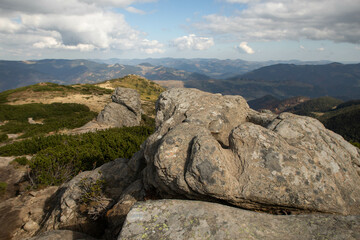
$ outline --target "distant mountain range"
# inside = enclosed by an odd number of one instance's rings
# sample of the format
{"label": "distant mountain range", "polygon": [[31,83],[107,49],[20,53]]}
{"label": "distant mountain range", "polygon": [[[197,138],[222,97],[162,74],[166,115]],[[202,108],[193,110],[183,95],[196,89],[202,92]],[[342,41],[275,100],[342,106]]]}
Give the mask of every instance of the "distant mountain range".
{"label": "distant mountain range", "polygon": [[223,60],[212,58],[196,58],[192,59],[178,58],[163,58],[131,59],[120,59],[114,58],[112,59],[102,60],[96,59],[92,60],[101,63],[111,64],[138,65],[142,63],[147,63],[156,66],[163,66],[176,69],[183,70],[187,72],[192,72],[197,73],[208,76],[213,79],[225,79],[249,72],[256,69],[263,67],[281,63],[290,64],[300,64],[315,65],[331,63],[328,61],[301,61],[297,60],[279,61],[264,61],[260,62],[254,61],[247,61],[239,59],[229,59]]}
{"label": "distant mountain range", "polygon": [[[249,100],[260,98],[267,95],[273,96],[281,100],[287,98],[298,96],[304,96],[312,98],[326,95],[347,100],[360,98],[360,64],[348,64],[332,63],[316,65],[323,62],[306,62],[292,61],[299,64],[285,63],[262,67],[261,66],[275,62],[249,62],[241,60],[195,59],[181,59],[163,58],[161,59],[140,59],[126,60],[116,59],[91,61],[87,60],[52,60],[26,61],[0,61],[0,91],[29,85],[41,82],[51,82],[61,84],[95,83],[111,79],[120,78],[130,74],[136,74],[152,80],[175,80],[182,81],[185,87],[197,88],[208,92],[239,95]],[[225,78],[217,79],[221,76]],[[228,78],[225,76],[233,76]]]}
{"label": "distant mountain range", "polygon": [[281,99],[297,96],[304,96],[313,98],[323,96],[331,96],[347,100],[360,98],[360,64],[348,64],[332,63],[323,65],[306,65],[284,64],[278,64],[261,68],[235,77],[223,80],[189,81],[185,82],[185,87],[192,87],[211,92],[218,92],[226,94],[233,94],[240,95],[249,100],[251,100],[268,95]]}
{"label": "distant mountain range", "polygon": [[53,60],[28,61],[0,61],[0,92],[6,90],[38,83],[41,82],[51,82],[61,84],[92,83],[95,83],[111,79],[120,78],[130,74],[134,74],[142,76],[152,80],[179,80],[184,81],[198,79],[205,80],[209,79],[209,77],[196,73],[187,72],[183,70],[179,70],[162,66],[156,66],[146,63],[140,64],[135,66],[118,64],[108,64],[85,60]]}

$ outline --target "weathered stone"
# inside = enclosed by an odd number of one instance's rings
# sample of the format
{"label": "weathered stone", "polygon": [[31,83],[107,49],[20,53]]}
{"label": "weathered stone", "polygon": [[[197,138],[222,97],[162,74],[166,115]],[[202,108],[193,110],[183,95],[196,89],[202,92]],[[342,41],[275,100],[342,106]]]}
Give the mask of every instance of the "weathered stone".
{"label": "weathered stone", "polygon": [[11,239],[15,240],[20,239],[24,239],[32,236],[39,230],[42,219],[49,209],[49,203],[51,200],[58,187],[50,187],[45,189],[27,194],[22,195],[14,198],[9,199],[0,203],[0,227],[1,225],[0,238],[2,240],[6,240]]}
{"label": "weathered stone", "polygon": [[141,105],[140,96],[135,89],[121,88],[116,88],[114,93],[112,96],[112,103],[107,104],[103,110],[99,114],[97,118],[97,122],[101,124],[106,124],[113,127],[121,127],[125,126],[129,127],[134,126],[139,126],[141,119]]}
{"label": "weathered stone", "polygon": [[55,231],[51,231],[40,234],[38,236],[28,239],[29,240],[81,240],[96,240],[96,239],[87,235],[86,234],[68,230],[53,230]]}
{"label": "weathered stone", "polygon": [[242,239],[294,239],[298,240],[309,239],[330,239],[334,240],[351,239],[360,239],[360,216],[337,216],[324,214],[318,215],[314,214],[306,215],[272,215],[264,213],[259,213],[213,203],[196,201],[172,200],[161,200],[155,201],[140,202],[136,203],[127,216],[126,220],[118,240],[133,239],[131,240],[142,239],[156,240],[159,239],[170,239],[174,240],[189,239],[195,240],[200,239],[221,239],[225,240]]}
{"label": "weathered stone", "polygon": [[127,107],[128,109],[138,115],[141,113],[141,107],[140,94],[134,89],[117,87],[114,93],[111,97],[111,98],[114,103],[117,103]]}
{"label": "weathered stone", "polygon": [[144,200],[145,194],[145,190],[144,190],[142,181],[143,180],[139,179],[134,182],[125,190],[117,203],[107,212],[106,217],[108,223],[107,227],[106,238],[109,239],[115,239],[118,235],[124,222],[127,215],[131,208],[136,202],[140,200],[140,201]]}
{"label": "weathered stone", "polygon": [[147,167],[144,173],[144,182],[146,186],[156,188],[163,197],[187,197],[192,199],[223,200],[240,207],[276,213],[315,212],[347,214],[360,214],[360,159],[359,150],[347,142],[340,136],[328,130],[318,121],[312,118],[285,113],[278,116],[270,113],[259,113],[248,108],[246,101],[238,96],[224,96],[206,93],[191,89],[171,89],[161,95],[157,103],[157,131],[146,140],[144,156],[147,162]]}
{"label": "weathered stone", "polygon": [[[91,210],[95,210],[99,216],[105,215],[108,210],[113,206],[126,188],[137,179],[137,175],[141,169],[131,169],[128,165],[130,160],[124,159],[115,159],[117,160],[105,164],[95,170],[83,172],[78,175],[68,182],[62,185],[57,194],[57,202],[51,213],[44,220],[44,225],[41,231],[47,231],[57,229],[69,229],[87,233],[88,234],[94,236],[99,236],[103,234],[105,221],[101,218],[93,218]],[[83,182],[85,180],[94,183],[99,180],[104,180],[105,184],[104,196],[99,201],[91,203],[91,208],[85,207],[81,204],[81,200],[84,195]],[[139,160],[134,157],[130,161],[130,162]]]}

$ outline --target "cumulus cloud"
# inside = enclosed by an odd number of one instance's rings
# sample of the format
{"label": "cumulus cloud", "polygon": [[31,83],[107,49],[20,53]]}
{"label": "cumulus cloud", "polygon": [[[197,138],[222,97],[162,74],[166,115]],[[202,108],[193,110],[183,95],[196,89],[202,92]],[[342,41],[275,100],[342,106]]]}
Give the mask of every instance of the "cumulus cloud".
{"label": "cumulus cloud", "polygon": [[358,1],[350,0],[345,0],[341,1],[335,0],[294,0],[290,1],[286,0],[268,0],[258,1],[236,0],[225,0],[230,3],[248,3],[246,9],[240,8],[233,16],[226,16],[215,14],[204,16],[204,21],[195,24],[199,29],[204,30],[209,34],[219,35],[220,34],[229,34],[234,36],[238,39],[249,40],[297,40],[301,39],[320,40],[330,40],[336,42],[360,43],[360,5]]}
{"label": "cumulus cloud", "polygon": [[[112,8],[122,7],[131,12],[143,14],[141,10],[132,7],[129,5],[138,2],[152,2],[155,0],[50,0],[39,0],[35,1],[19,0],[1,0],[0,5],[0,44],[7,46],[18,44],[16,47],[20,49],[31,47],[37,49],[59,49],[85,51],[118,49],[116,50],[133,50],[143,52],[149,54],[162,52],[164,45],[155,40],[149,40],[145,38],[145,34],[131,27],[126,21],[124,15],[118,13]],[[17,39],[14,41],[8,41],[11,39]]]}
{"label": "cumulus cloud", "polygon": [[79,50],[82,52],[91,51],[95,49],[95,46],[91,44],[82,44],[80,43],[76,45],[65,45],[56,39],[52,37],[45,37],[40,41],[35,43],[32,45],[36,48],[42,49],[47,48],[65,49],[68,50]]}
{"label": "cumulus cloud", "polygon": [[247,42],[241,42],[236,48],[242,52],[249,54],[253,54],[256,52],[250,47],[249,47]]}
{"label": "cumulus cloud", "polygon": [[196,50],[204,50],[208,49],[214,45],[214,41],[213,38],[201,37],[197,36],[194,34],[190,34],[190,35],[177,38],[173,40],[172,44],[180,50],[189,50],[187,49]]}
{"label": "cumulus cloud", "polygon": [[164,46],[164,45],[160,43],[156,40],[152,40],[144,39],[140,44],[140,50],[148,54],[160,53],[164,53],[165,52],[163,48]]}

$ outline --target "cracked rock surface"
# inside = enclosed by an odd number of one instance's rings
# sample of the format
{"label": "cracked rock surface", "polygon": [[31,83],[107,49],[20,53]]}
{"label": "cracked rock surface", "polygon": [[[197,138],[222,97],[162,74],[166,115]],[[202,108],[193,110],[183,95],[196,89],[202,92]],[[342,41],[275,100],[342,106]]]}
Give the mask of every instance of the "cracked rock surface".
{"label": "cracked rock surface", "polygon": [[249,108],[245,100],[239,96],[223,96],[219,94],[212,94],[193,89],[172,89],[162,93],[157,103],[156,131],[145,143],[145,158],[147,162],[143,180],[146,186],[157,189],[162,197],[181,197],[211,201],[225,201],[230,204],[244,208],[275,213],[298,213],[315,212],[344,214],[360,214],[360,159],[359,150],[346,141],[340,136],[327,129],[316,119],[285,113],[278,115],[257,112]]}
{"label": "cracked rock surface", "polygon": [[101,124],[105,124],[109,125],[113,127],[122,127],[126,126],[127,127],[136,126],[140,125],[142,109],[141,111],[141,104],[140,95],[137,91],[133,89],[117,87],[114,92],[111,98],[112,102],[106,105],[104,109],[100,112],[97,118],[97,122]]}
{"label": "cracked rock surface", "polygon": [[308,215],[284,216],[253,212],[213,203],[196,201],[172,200],[160,200],[158,201],[139,202],[132,209],[128,215],[122,231],[117,240],[133,239],[170,239],[174,240],[191,239],[221,239],[225,240],[242,239],[293,239],[297,240],[310,239],[360,239],[360,216],[337,216],[325,214],[321,215],[316,215],[312,214]]}

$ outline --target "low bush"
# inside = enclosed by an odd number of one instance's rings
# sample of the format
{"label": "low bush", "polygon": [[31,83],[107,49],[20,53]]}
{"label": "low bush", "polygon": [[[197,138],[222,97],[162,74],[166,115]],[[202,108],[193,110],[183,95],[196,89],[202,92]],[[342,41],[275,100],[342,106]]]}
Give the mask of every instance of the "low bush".
{"label": "low bush", "polygon": [[38,137],[0,147],[0,155],[4,156],[33,154],[37,155],[30,161],[29,165],[31,169],[31,176],[36,185],[58,185],[69,180],[82,171],[91,170],[117,158],[130,158],[135,152],[139,150],[140,146],[153,131],[153,128],[141,126],[143,127],[116,128],[94,133],[87,133],[79,135],[56,135],[45,137]]}
{"label": "low bush", "polygon": [[356,147],[360,149],[360,143],[358,142],[356,142],[350,141],[351,145],[352,144]]}
{"label": "low bush", "polygon": [[11,163],[16,163],[20,165],[24,166],[29,164],[29,160],[25,157],[18,157],[14,159]]}
{"label": "low bush", "polygon": [[88,215],[91,219],[96,220],[104,215],[109,206],[111,199],[107,198],[104,192],[105,187],[106,183],[105,179],[99,179],[95,180],[88,178],[83,178],[80,182],[81,195],[80,202],[80,210]]}
{"label": "low bush", "polygon": [[8,140],[8,138],[7,134],[0,134],[0,143],[2,142],[6,142],[4,141]]}
{"label": "low bush", "polygon": [[6,192],[7,188],[7,183],[5,182],[0,182],[0,196],[4,194]]}
{"label": "low bush", "polygon": [[[0,131],[3,133],[24,133],[20,138],[25,138],[59,130],[65,128],[71,129],[83,126],[85,124],[93,119],[97,115],[95,112],[91,112],[87,106],[79,104],[69,103],[63,104],[65,103],[41,104],[38,103],[34,104],[28,104],[15,106],[9,105],[1,105],[0,112],[0,120],[10,120],[7,124],[0,126]],[[42,120],[42,124],[31,124],[28,122],[28,118],[32,118],[35,120]]]}

